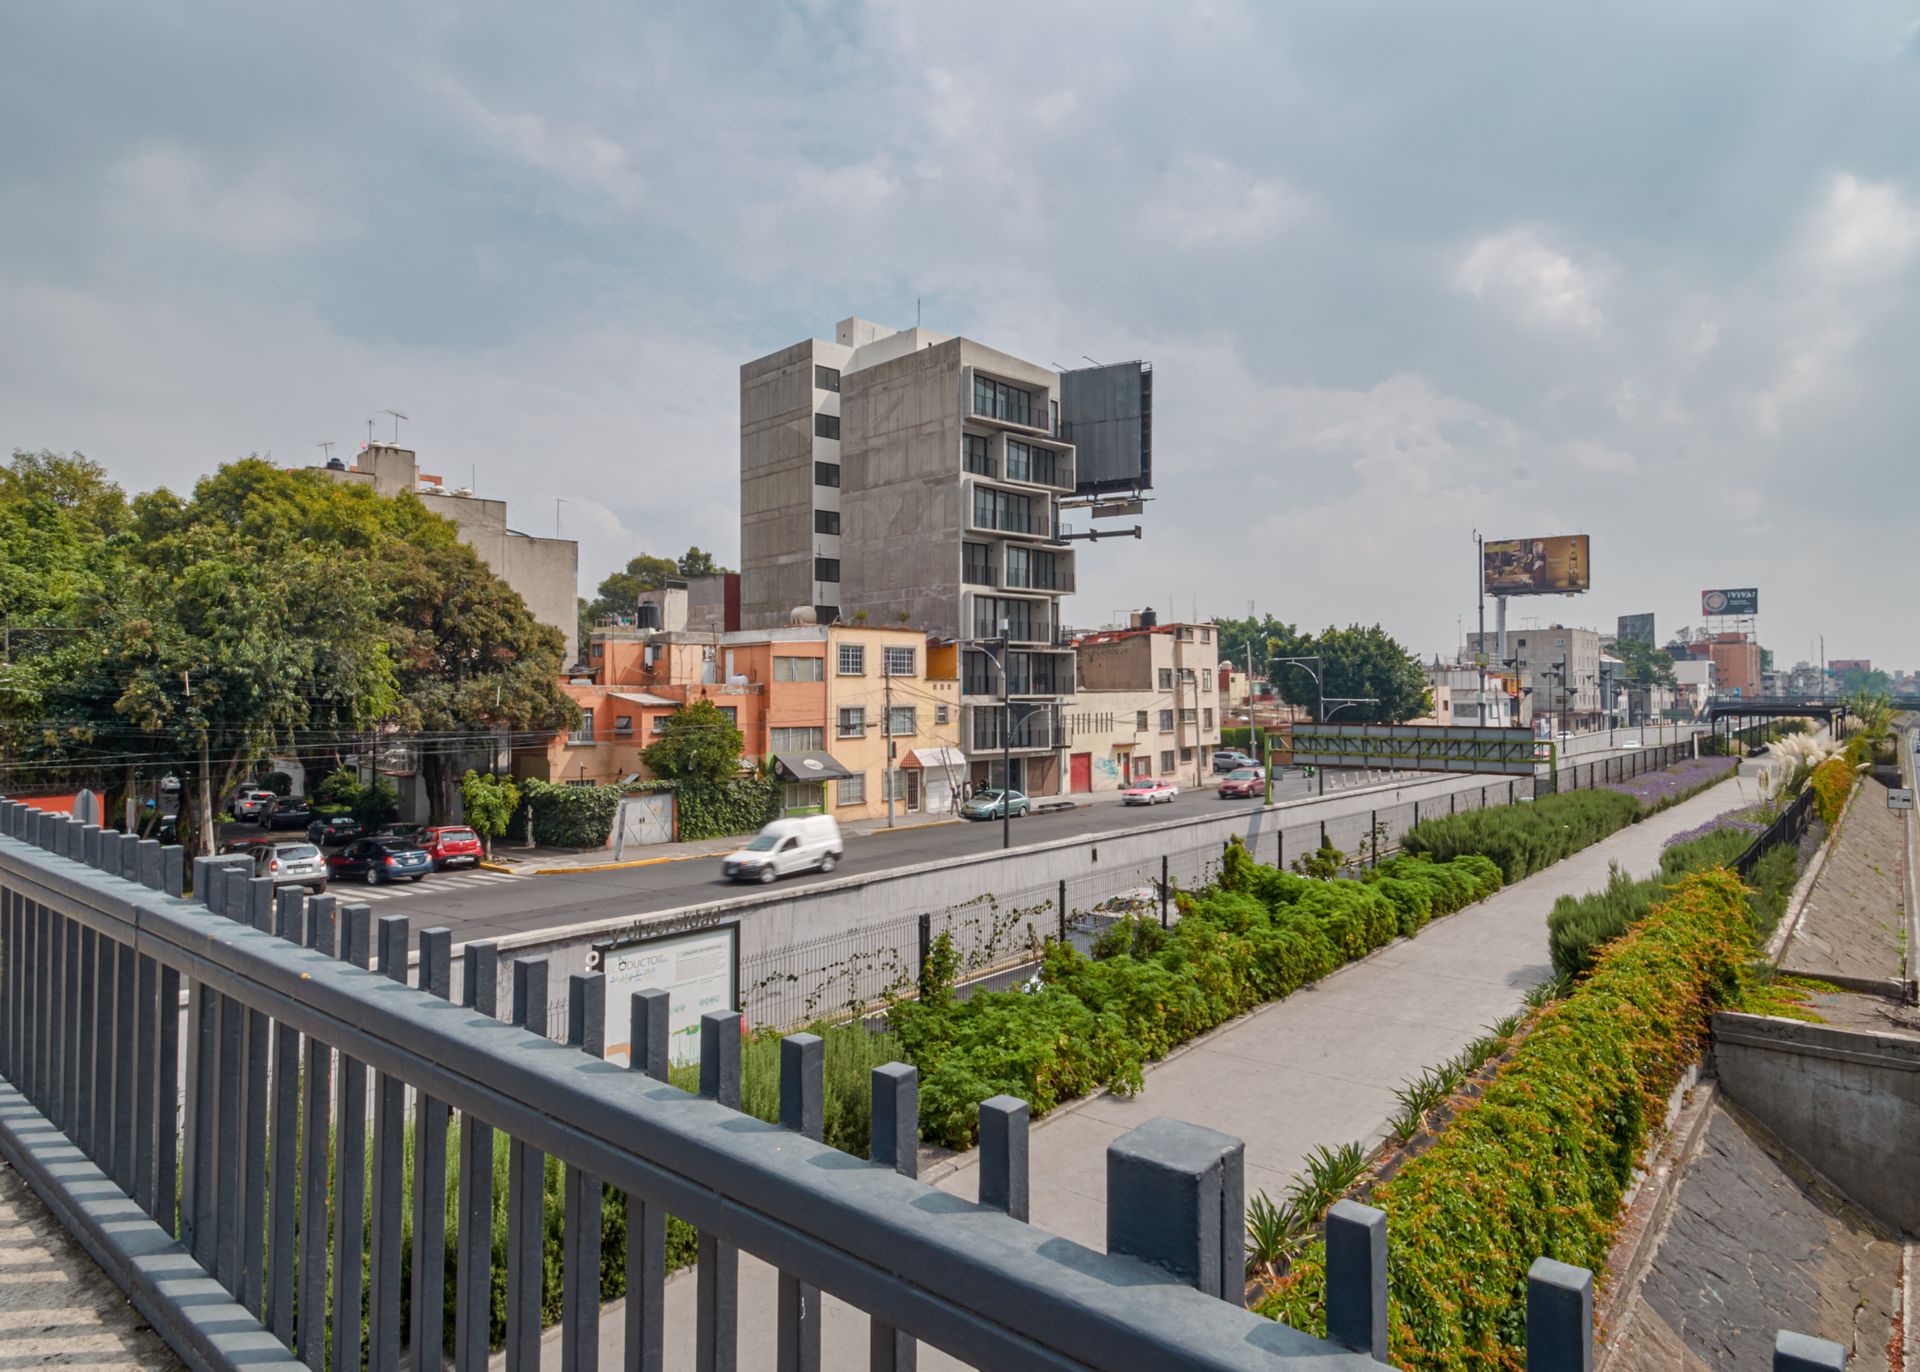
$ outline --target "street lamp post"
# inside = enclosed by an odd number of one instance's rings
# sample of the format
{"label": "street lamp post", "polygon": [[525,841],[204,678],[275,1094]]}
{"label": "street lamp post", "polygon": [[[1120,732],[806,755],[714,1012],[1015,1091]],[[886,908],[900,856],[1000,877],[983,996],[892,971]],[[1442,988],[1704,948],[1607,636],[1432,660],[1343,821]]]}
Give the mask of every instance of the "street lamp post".
{"label": "street lamp post", "polygon": [[[1003,849],[1010,847],[1011,791],[1010,758],[1011,744],[1010,686],[1006,661],[1009,655],[1010,637],[1008,627],[1003,620],[1000,635],[980,645],[980,650],[994,662],[1002,684],[1002,714],[1003,770],[1001,782],[1001,803],[1003,822]],[[996,645],[1000,653],[997,657],[984,644]]]}
{"label": "street lamp post", "polygon": [[[1321,705],[1330,707],[1325,710],[1325,716],[1328,721],[1341,708],[1358,704],[1379,704],[1378,698],[1356,697],[1339,697],[1329,699],[1322,696]],[[1325,794],[1324,769],[1317,769],[1320,796]]]}
{"label": "street lamp post", "polygon": [[[1309,672],[1316,685],[1316,697],[1315,720],[1319,720],[1321,710],[1324,704],[1322,679],[1318,670],[1304,665],[1310,662],[1323,669],[1323,660],[1319,655],[1269,658],[1270,669],[1273,664],[1296,665]],[[1265,804],[1271,805],[1273,800],[1273,782],[1272,767],[1270,761],[1267,767]],[[1322,795],[1324,793],[1324,777],[1322,774],[1320,783]]]}

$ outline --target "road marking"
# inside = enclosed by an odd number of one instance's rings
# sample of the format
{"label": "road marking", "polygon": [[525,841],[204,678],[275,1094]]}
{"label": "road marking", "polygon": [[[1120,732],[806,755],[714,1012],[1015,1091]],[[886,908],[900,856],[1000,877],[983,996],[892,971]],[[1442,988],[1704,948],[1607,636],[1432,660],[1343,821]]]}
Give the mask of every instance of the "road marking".
{"label": "road marking", "polygon": [[475,871],[451,875],[439,874],[423,878],[421,882],[409,882],[404,885],[367,886],[358,882],[352,883],[357,890],[352,900],[380,901],[414,895],[430,894],[434,891],[452,888],[470,888],[515,882],[527,879],[524,875]]}

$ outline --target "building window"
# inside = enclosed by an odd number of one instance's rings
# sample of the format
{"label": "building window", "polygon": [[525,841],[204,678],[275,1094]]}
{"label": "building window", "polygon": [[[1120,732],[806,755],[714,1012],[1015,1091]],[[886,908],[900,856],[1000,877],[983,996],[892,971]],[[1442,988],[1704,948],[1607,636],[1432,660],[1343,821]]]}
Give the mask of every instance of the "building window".
{"label": "building window", "polygon": [[965,470],[970,473],[991,477],[996,473],[991,453],[991,441],[988,436],[968,433],[963,435],[963,458]]}
{"label": "building window", "polygon": [[975,527],[1015,533],[1048,533],[1046,507],[1042,501],[1039,515],[1035,515],[1033,501],[1027,496],[975,486],[973,502],[973,523]]}
{"label": "building window", "polygon": [[1207,708],[1203,710],[1203,716],[1202,727],[1207,730],[1211,730],[1214,726],[1214,717],[1215,711],[1211,708]]}
{"label": "building window", "polygon": [[1194,632],[1191,627],[1182,626],[1176,629],[1176,637],[1178,641],[1189,642],[1193,640]]}
{"label": "building window", "polygon": [[905,773],[902,769],[894,768],[882,771],[883,787],[883,800],[895,800],[903,803],[909,798]]}
{"label": "building window", "polygon": [[976,373],[974,381],[974,413],[1032,427],[1033,404],[1030,391]]}
{"label": "building window", "polygon": [[864,773],[856,773],[836,781],[836,796],[837,804],[842,807],[859,804],[863,805],[866,801],[866,778]]}
{"label": "building window", "polygon": [[838,440],[841,435],[839,416],[817,412],[814,416],[814,433],[816,437]]}
{"label": "building window", "polygon": [[1059,404],[1058,399],[1050,399],[1049,404],[1050,423],[1049,432],[1056,438],[1060,436]]}
{"label": "building window", "polygon": [[1136,711],[1136,721],[1135,726],[1136,732],[1146,732],[1149,728],[1149,712],[1145,710]]}
{"label": "building window", "polygon": [[1163,774],[1171,773],[1174,769],[1175,754],[1169,750],[1160,752],[1160,769]]}
{"label": "building window", "polygon": [[963,544],[963,581],[967,584],[991,586],[995,584],[991,549],[989,545],[968,542]]}
{"label": "building window", "polygon": [[819,582],[838,582],[840,578],[840,558],[816,557],[814,561],[814,579]]}
{"label": "building window", "polygon": [[790,814],[817,811],[825,808],[825,782],[787,782],[782,787],[782,812]]}
{"label": "building window", "polygon": [[818,509],[815,512],[815,533],[826,535],[839,535],[841,531],[841,515],[839,511]]}
{"label": "building window", "polygon": [[600,641],[596,640],[591,644],[591,654],[595,657],[603,656],[604,646]]}
{"label": "building window", "polygon": [[820,682],[824,680],[824,659],[820,657],[774,656],[773,661],[773,679],[778,682]]}
{"label": "building window", "polygon": [[1191,725],[1196,722],[1197,712],[1195,708],[1185,707],[1179,710],[1180,724]]}
{"label": "building window", "polygon": [[838,711],[837,728],[837,736],[842,739],[863,737],[865,729],[864,707],[840,707]]}
{"label": "building window", "polygon": [[892,706],[888,712],[888,737],[911,737],[917,733],[917,709],[912,706]]}
{"label": "building window", "polygon": [[1180,760],[1183,764],[1192,762],[1193,758],[1193,749],[1190,747],[1182,747],[1180,750]]}
{"label": "building window", "polygon": [[935,708],[935,725],[947,725],[950,721],[950,707],[945,704],[937,704]]}
{"label": "building window", "polygon": [[630,735],[633,731],[632,715],[618,715],[615,721],[615,735]]}
{"label": "building window", "polygon": [[1158,689],[1165,691],[1173,688],[1173,673],[1171,668],[1160,668],[1157,673]]}
{"label": "building window", "polygon": [[569,742],[578,745],[591,745],[594,741],[594,711],[590,709],[582,710],[582,719],[580,725],[569,734]]}
{"label": "building window", "polygon": [[864,645],[843,643],[838,646],[837,674],[843,676],[864,676]]}
{"label": "building window", "polygon": [[667,714],[659,714],[652,717],[650,728],[651,733],[658,735],[664,735],[668,721],[671,716]]}
{"label": "building window", "polygon": [[573,779],[568,779],[564,784],[570,787],[581,788],[591,788],[600,784],[595,780],[583,778],[575,778]]}
{"label": "building window", "polygon": [[1202,690],[1210,692],[1213,690],[1213,673],[1212,669],[1202,669]]}
{"label": "building window", "polygon": [[840,617],[840,607],[836,605],[814,605],[816,624],[830,625],[838,621]]}
{"label": "building window", "polygon": [[1184,667],[1179,669],[1179,679],[1182,684],[1190,686],[1194,683],[1195,679],[1194,669]]}
{"label": "building window", "polygon": [[837,369],[816,364],[814,370],[815,377],[814,384],[816,389],[834,392],[841,391],[841,372]]}
{"label": "building window", "polygon": [[915,648],[888,646],[883,649],[883,662],[885,674],[892,676],[911,676],[915,674],[917,654]]}
{"label": "building window", "polygon": [[841,485],[839,464],[820,461],[815,461],[814,466],[814,481],[817,486],[837,488]]}
{"label": "building window", "polygon": [[716,706],[718,712],[725,717],[728,723],[737,727],[737,707],[731,706]]}
{"label": "building window", "polygon": [[1200,641],[1203,645],[1211,643],[1211,630],[1207,628],[1202,628],[1200,632]]}
{"label": "building window", "polygon": [[1174,725],[1174,712],[1170,709],[1163,709],[1158,712],[1158,722],[1159,732],[1166,733],[1172,733]]}
{"label": "building window", "polygon": [[819,727],[774,727],[769,730],[770,751],[776,753],[821,751],[825,746],[824,728]]}

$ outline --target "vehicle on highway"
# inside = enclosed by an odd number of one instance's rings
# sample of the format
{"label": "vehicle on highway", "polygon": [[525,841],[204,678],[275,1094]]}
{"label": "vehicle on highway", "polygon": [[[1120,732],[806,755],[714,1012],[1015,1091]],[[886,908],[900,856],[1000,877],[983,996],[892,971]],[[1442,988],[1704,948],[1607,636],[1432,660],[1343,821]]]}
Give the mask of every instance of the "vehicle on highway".
{"label": "vehicle on highway", "polygon": [[329,877],[327,861],[317,846],[310,843],[266,840],[252,845],[256,877],[271,877],[276,887],[299,886],[317,895],[325,892]]}
{"label": "vehicle on highway", "polygon": [[240,820],[257,819],[260,810],[267,804],[276,798],[275,793],[264,789],[242,788],[233,798],[229,806],[232,817]]}
{"label": "vehicle on highway", "polygon": [[1639,748],[1643,746],[1639,740],[1625,740],[1621,746],[1628,749]]}
{"label": "vehicle on highway", "polygon": [[1236,750],[1221,750],[1212,754],[1212,769],[1215,774],[1224,774],[1246,768],[1257,768],[1260,764],[1258,759],[1242,751]]}
{"label": "vehicle on highway", "polygon": [[428,853],[436,871],[452,867],[477,866],[483,855],[483,849],[479,836],[472,828],[462,825],[428,826],[419,841]]}
{"label": "vehicle on highway", "polygon": [[1177,785],[1163,779],[1139,778],[1122,791],[1122,803],[1126,805],[1149,805],[1159,803],[1171,803],[1178,795]]}
{"label": "vehicle on highway", "polygon": [[304,798],[292,797],[276,797],[263,805],[257,815],[257,821],[263,829],[271,830],[288,829],[305,829],[313,818],[310,805]]}
{"label": "vehicle on highway", "polygon": [[1229,773],[1220,783],[1218,793],[1221,798],[1243,798],[1265,795],[1265,778],[1259,768],[1239,768]]}
{"label": "vehicle on highway", "polygon": [[342,846],[364,836],[364,829],[358,821],[350,816],[341,815],[312,821],[307,828],[308,841],[324,847]]}
{"label": "vehicle on highway", "polygon": [[1016,790],[1003,791],[998,788],[987,787],[977,791],[961,808],[962,817],[969,820],[1002,819],[1003,813],[1008,817],[1019,817],[1029,813],[1030,801],[1026,795]]}
{"label": "vehicle on highway", "polygon": [[326,859],[330,875],[335,879],[358,878],[370,886],[403,879],[417,882],[432,871],[432,860],[423,847],[398,838],[375,837],[358,839]]}
{"label": "vehicle on highway", "polygon": [[778,819],[768,823],[748,845],[724,857],[721,873],[730,880],[768,883],[791,873],[809,870],[831,872],[844,855],[844,844],[836,822],[830,815],[813,815]]}

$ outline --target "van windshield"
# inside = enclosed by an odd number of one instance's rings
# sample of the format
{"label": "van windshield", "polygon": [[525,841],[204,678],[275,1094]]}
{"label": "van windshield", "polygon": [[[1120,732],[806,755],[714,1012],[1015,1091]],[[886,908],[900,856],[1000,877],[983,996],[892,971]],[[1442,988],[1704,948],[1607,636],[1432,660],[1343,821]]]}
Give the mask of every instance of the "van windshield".
{"label": "van windshield", "polygon": [[762,833],[746,846],[746,851],[769,851],[774,849],[780,841],[778,836]]}

